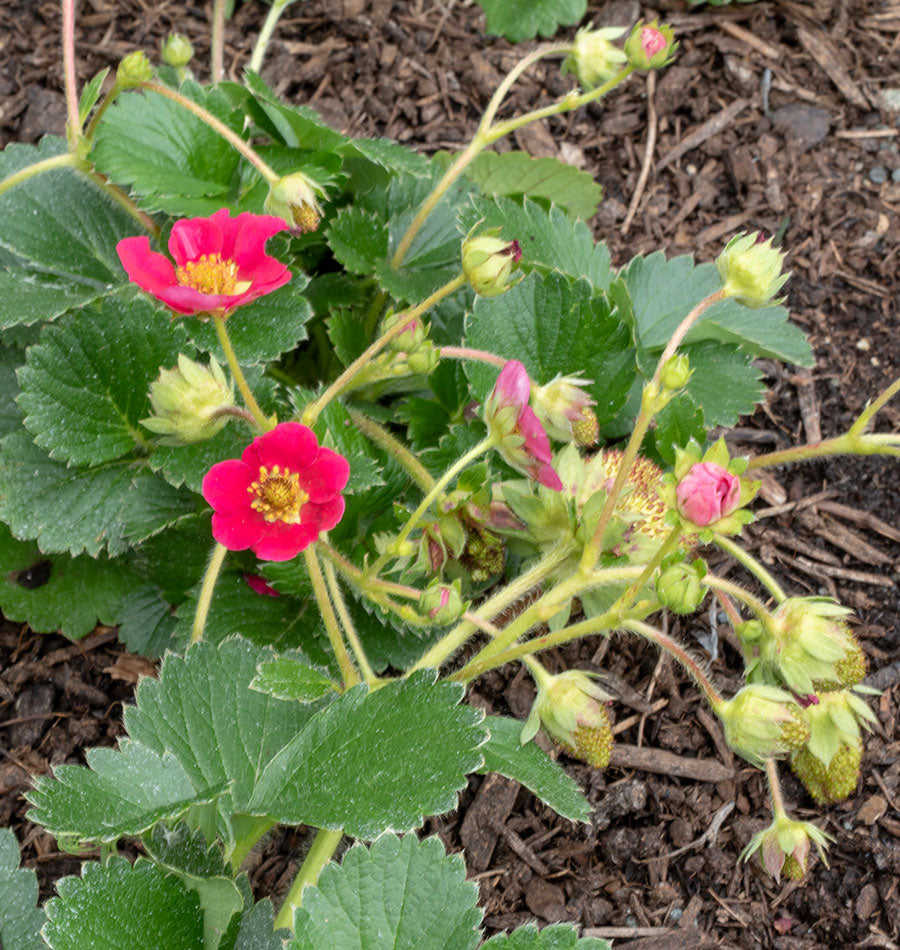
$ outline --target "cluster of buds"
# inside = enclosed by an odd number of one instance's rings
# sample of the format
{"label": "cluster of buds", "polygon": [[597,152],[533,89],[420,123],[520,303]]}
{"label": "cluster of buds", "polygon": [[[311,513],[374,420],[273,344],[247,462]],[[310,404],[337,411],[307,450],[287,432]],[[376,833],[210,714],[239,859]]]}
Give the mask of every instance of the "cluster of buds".
{"label": "cluster of buds", "polygon": [[827,865],[825,850],[832,838],[811,823],[792,820],[783,812],[777,815],[770,826],[754,836],[741,854],[741,859],[747,861],[758,851],[762,865],[778,882],[783,874],[786,879],[797,881],[802,880],[807,870],[811,843],[815,844],[821,859]]}
{"label": "cluster of buds", "polygon": [[136,50],[124,57],[118,65],[116,73],[116,83],[120,89],[134,88],[142,83],[151,81],[154,75],[153,68],[146,54],[142,51]]}
{"label": "cluster of buds", "polygon": [[215,359],[211,355],[208,368],[180,353],[174,369],[161,369],[158,378],[151,383],[149,396],[154,415],[140,421],[145,428],[164,437],[163,444],[179,445],[208,440],[217,434],[228,422],[228,410],[234,407],[234,388]]}
{"label": "cluster of buds", "polygon": [[547,674],[539,679],[537,696],[522,731],[521,740],[523,744],[533,738],[540,727],[570,755],[596,768],[603,768],[609,764],[613,741],[610,718],[604,703],[612,698],[593,682],[586,672],[570,670],[557,675]]}
{"label": "cluster of buds", "polygon": [[428,336],[428,327],[418,318],[409,319],[408,315],[401,313],[388,315],[383,324],[381,333],[384,333],[395,327],[398,321],[406,321],[404,329],[390,341],[386,353],[390,361],[392,374],[397,375],[419,374],[428,375],[436,369],[440,359],[439,349],[432,343]]}
{"label": "cluster of buds", "polygon": [[626,54],[614,42],[619,39],[628,31],[624,27],[608,27],[597,29],[586,27],[577,32],[571,52],[563,64],[562,70],[563,74],[572,73],[586,89],[590,90],[614,77],[626,61]]}
{"label": "cluster of buds", "polygon": [[776,305],[782,301],[774,298],[789,278],[790,273],[782,273],[784,255],[772,246],[772,237],[764,241],[760,231],[749,234],[741,234],[730,240],[718,258],[716,264],[723,283],[724,295],[735,299],[749,307],[758,308]]}
{"label": "cluster of buds", "polygon": [[301,171],[298,171],[283,177],[272,183],[264,203],[266,213],[283,219],[295,235],[316,232],[323,213],[318,199],[325,196],[325,191],[319,183]]}
{"label": "cluster of buds", "polygon": [[774,759],[802,749],[810,738],[810,730],[800,707],[789,693],[771,686],[760,684],[750,684],[742,688],[732,699],[722,701],[716,709],[722,721],[726,740],[730,747],[752,763],[759,766],[767,759]]}
{"label": "cluster of buds", "polygon": [[517,240],[506,241],[499,237],[501,228],[492,228],[477,236],[473,236],[477,224],[462,242],[461,258],[463,271],[473,290],[480,296],[491,297],[502,294],[520,280],[511,278],[522,258],[522,250]]}

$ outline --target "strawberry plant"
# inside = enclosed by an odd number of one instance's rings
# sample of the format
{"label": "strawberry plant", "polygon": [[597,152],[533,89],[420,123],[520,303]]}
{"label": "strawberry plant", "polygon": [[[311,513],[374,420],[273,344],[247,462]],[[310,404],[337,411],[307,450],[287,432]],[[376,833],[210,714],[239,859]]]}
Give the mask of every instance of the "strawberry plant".
{"label": "strawberry plant", "polygon": [[[568,924],[483,938],[476,888],[437,838],[414,835],[428,817],[452,810],[471,772],[498,772],[520,782],[565,819],[590,822],[590,804],[559,763],[531,741],[541,728],[564,754],[604,768],[613,745],[608,697],[590,670],[547,671],[540,652],[583,637],[619,633],[648,639],[689,671],[735,750],[769,777],[774,823],[746,846],[772,875],[800,878],[829,839],[816,825],[789,818],[776,763],[785,758],[818,803],[854,792],[864,732],[874,718],[865,700],[865,658],[839,603],[792,595],[739,543],[764,469],[833,453],[900,455],[900,435],[872,430],[900,381],[876,397],[843,436],[742,459],[709,431],[733,425],[765,396],[757,356],[808,366],[812,350],[786,311],[784,253],[756,234],[734,236],[714,263],[656,252],[615,267],[586,224],[601,196],[591,177],[556,161],[488,148],[524,125],[601,100],[636,72],[665,68],[677,46],[667,25],[638,23],[631,32],[582,29],[573,40],[529,51],[498,86],[471,141],[456,155],[427,158],[388,140],[351,138],[327,126],[312,109],[280,101],[258,72],[284,2],[274,2],[243,82],[221,81],[221,29],[214,30],[212,83],[196,82],[185,38],[171,37],[157,67],[139,50],[77,91],[74,80],[74,0],[62,0],[68,122],[65,133],[0,154],[0,606],[7,617],[78,639],[100,622],[117,625],[125,646],[161,660],[157,676],[141,680],[117,749],[99,748],[33,783],[30,818],[86,861],[41,908],[10,831],[0,832],[0,938],[5,948],[380,948],[601,948]],[[745,657],[745,686],[724,697],[699,660],[655,620],[664,608],[687,616],[714,597],[729,616]],[[287,895],[254,894],[243,868],[249,853],[279,824],[316,830]],[[484,714],[463,702],[467,684],[507,663],[524,664],[538,692],[527,722]],[[573,87],[562,99],[524,114],[501,115],[506,94],[530,64],[561,57]],[[703,554],[722,550],[759,581],[752,591],[708,570]],[[124,838],[140,844],[133,864],[118,852]]]}

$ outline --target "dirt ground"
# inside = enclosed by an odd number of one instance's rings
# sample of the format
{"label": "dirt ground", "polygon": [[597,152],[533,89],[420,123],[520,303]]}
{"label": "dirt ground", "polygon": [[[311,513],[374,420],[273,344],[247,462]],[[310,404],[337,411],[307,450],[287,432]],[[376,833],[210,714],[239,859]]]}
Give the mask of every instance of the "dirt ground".
{"label": "dirt ground", "polygon": [[[531,919],[580,921],[586,933],[614,937],[617,950],[729,947],[786,949],[900,947],[900,740],[900,630],[896,587],[900,545],[900,490],[894,461],[827,460],[772,474],[747,540],[782,583],[796,593],[831,593],[859,611],[858,633],[873,667],[879,728],[867,742],[862,781],[854,798],[822,812],[789,774],[784,788],[797,816],[817,819],[834,838],[830,869],[817,862],[804,885],[777,885],[736,858],[753,833],[769,821],[762,774],[733,757],[686,677],[644,644],[623,640],[588,642],[547,656],[555,670],[577,663],[604,670],[620,696],[615,764],[603,773],[567,763],[596,806],[594,825],[577,827],[557,817],[514,783],[496,776],[473,778],[455,814],[428,823],[452,849],[466,848],[471,877],[480,882],[488,929],[505,929]],[[606,190],[594,227],[618,261],[661,247],[711,260],[734,231],[759,228],[782,235],[794,276],[787,286],[792,317],[811,335],[819,362],[811,372],[763,362],[771,389],[767,403],[738,429],[736,440],[748,453],[836,434],[900,371],[897,319],[900,192],[900,11],[897,0],[795,0],[691,9],[674,0],[651,10],[632,0],[614,0],[588,9],[596,25],[625,24],[662,13],[676,28],[682,45],[676,62],[658,77],[636,78],[602,106],[549,121],[499,145],[562,158],[591,172]],[[522,52],[484,34],[480,8],[452,0],[309,0],[289,8],[263,74],[289,101],[311,103],[335,126],[356,135],[386,135],[427,151],[457,148],[467,140],[499,79]],[[38,868],[44,892],[79,864],[23,818],[28,775],[64,761],[80,761],[83,748],[115,741],[121,706],[149,664],[120,650],[111,631],[99,630],[79,645],[6,623],[0,631],[0,825],[12,824],[25,844],[25,862]],[[54,0],[6,0],[0,7],[0,144],[61,131],[66,117],[60,77],[58,5]],[[209,5],[152,0],[81,0],[78,38],[80,81],[139,46],[151,51],[171,28],[187,33],[198,50],[197,72],[205,78]],[[287,887],[305,845],[303,832],[286,831],[255,856],[254,882],[270,893]],[[524,716],[532,698],[529,681],[512,667],[477,682],[472,701],[490,711]],[[265,7],[245,1],[227,27],[226,64],[236,79],[247,60]],[[511,104],[527,109],[569,88],[553,64],[531,70]],[[713,677],[726,691],[738,685],[739,660],[719,622],[720,648]],[[706,617],[671,625],[684,638],[710,635]],[[887,408],[880,428],[900,426],[900,409]]]}

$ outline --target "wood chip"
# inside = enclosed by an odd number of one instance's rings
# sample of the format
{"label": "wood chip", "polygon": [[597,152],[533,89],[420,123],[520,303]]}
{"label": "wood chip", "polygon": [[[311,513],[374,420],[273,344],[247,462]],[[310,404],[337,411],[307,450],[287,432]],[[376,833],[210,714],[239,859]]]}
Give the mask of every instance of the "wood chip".
{"label": "wood chip", "polygon": [[828,512],[846,520],[860,524],[896,542],[900,542],[900,529],[882,520],[870,512],[856,509],[841,503],[824,499],[815,502],[815,508],[821,511]]}
{"label": "wood chip", "polygon": [[702,125],[684,138],[656,164],[655,171],[659,171],[700,145],[712,136],[726,128],[746,107],[749,103],[748,99],[739,98],[713,116]]}
{"label": "wood chip", "polygon": [[666,750],[656,748],[640,747],[616,743],[613,747],[610,764],[619,768],[631,768],[654,773],[715,783],[733,779],[735,775],[734,770],[714,759],[682,757]]}
{"label": "wood chip", "polygon": [[815,533],[819,536],[852,555],[856,560],[873,565],[893,565],[893,558],[870,544],[854,532],[834,519],[828,518],[822,518],[822,524],[815,529]]}
{"label": "wood chip", "polygon": [[499,835],[498,828],[503,826],[511,813],[520,788],[520,784],[496,773],[489,773],[485,778],[472,803],[467,810],[460,829],[460,838],[465,849],[469,866],[478,872],[488,869]]}
{"label": "wood chip", "polygon": [[748,30],[729,20],[723,19],[716,22],[720,29],[759,52],[764,56],[777,62],[783,61],[786,57],[786,51],[777,49],[764,41]]}
{"label": "wood chip", "polygon": [[895,586],[892,580],[882,575],[878,575],[867,572],[817,563],[814,563],[803,557],[796,557],[792,563],[796,566],[803,569],[814,576],[835,577],[859,583],[891,588]]}
{"label": "wood chip", "polygon": [[867,111],[870,107],[870,103],[850,77],[848,68],[841,59],[824,31],[813,31],[798,25],[797,35],[804,48],[831,80],[845,98],[854,105]]}
{"label": "wood chip", "polygon": [[791,380],[797,388],[799,405],[807,443],[818,443],[822,441],[819,407],[815,394],[815,386],[810,369],[801,369],[792,375]]}

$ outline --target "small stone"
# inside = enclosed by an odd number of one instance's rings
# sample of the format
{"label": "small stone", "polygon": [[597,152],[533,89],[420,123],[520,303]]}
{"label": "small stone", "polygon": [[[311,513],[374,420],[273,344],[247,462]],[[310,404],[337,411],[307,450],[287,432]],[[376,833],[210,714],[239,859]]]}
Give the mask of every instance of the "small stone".
{"label": "small stone", "polygon": [[874,884],[870,883],[864,886],[860,891],[855,903],[855,909],[857,918],[861,920],[868,920],[878,908],[879,898],[877,889]]}
{"label": "small stone", "polygon": [[879,164],[873,167],[869,172],[869,179],[874,183],[879,185],[883,183],[887,180],[887,171],[885,167]]}
{"label": "small stone", "polygon": [[857,349],[863,352],[868,352],[871,347],[870,341],[866,338],[861,338],[855,344]]}
{"label": "small stone", "polygon": [[563,889],[541,878],[534,878],[525,891],[525,902],[531,912],[542,919],[551,923],[563,920],[565,915],[565,895]]}
{"label": "small stone", "polygon": [[881,100],[884,107],[889,110],[893,111],[900,112],[900,88],[888,88],[881,91]]}
{"label": "small stone", "polygon": [[900,168],[898,168],[893,170],[891,174],[891,178],[894,183],[900,183]]}
{"label": "small stone", "polygon": [[857,813],[857,820],[867,825],[873,825],[884,815],[887,809],[887,802],[882,796],[876,794],[867,799],[860,807]]}
{"label": "small stone", "polygon": [[802,103],[794,102],[776,109],[771,116],[772,125],[784,135],[786,142],[804,152],[821,143],[828,134],[831,123],[831,114],[824,109]]}

